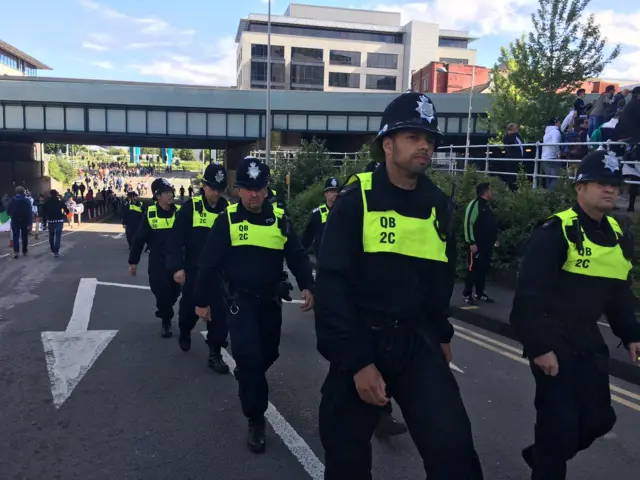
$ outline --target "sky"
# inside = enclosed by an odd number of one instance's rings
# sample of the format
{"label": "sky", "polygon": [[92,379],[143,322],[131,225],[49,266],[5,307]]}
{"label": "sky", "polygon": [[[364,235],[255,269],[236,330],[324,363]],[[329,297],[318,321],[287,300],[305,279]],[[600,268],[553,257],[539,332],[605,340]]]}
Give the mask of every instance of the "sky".
{"label": "sky", "polygon": [[[92,0],[25,0],[4,2],[2,9],[3,20],[0,38],[52,67],[53,71],[39,73],[43,76],[226,86],[235,85],[236,69],[236,51],[235,36],[239,19],[251,13],[267,13],[267,0]],[[300,0],[296,3],[369,9],[401,12],[403,24],[413,19],[436,22],[443,28],[467,30],[479,39],[470,45],[478,51],[478,65],[492,66],[498,57],[500,48],[531,28],[530,14],[537,8],[537,0],[347,0]],[[610,45],[621,44],[623,53],[602,73],[601,78],[632,80],[640,79],[640,1],[612,2],[608,0],[592,0],[589,6]],[[282,15],[290,2],[283,0],[272,0],[272,13]]]}

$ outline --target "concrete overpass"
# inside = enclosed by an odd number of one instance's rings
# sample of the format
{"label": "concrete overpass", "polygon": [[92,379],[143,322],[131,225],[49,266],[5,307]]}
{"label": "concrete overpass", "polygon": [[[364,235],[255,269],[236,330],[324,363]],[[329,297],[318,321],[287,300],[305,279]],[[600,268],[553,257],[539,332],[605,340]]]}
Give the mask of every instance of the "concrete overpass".
{"label": "concrete overpass", "polygon": [[[30,146],[35,143],[57,143],[227,149],[230,169],[251,146],[263,143],[265,135],[265,91],[252,91],[210,87],[161,84],[49,78],[2,77],[0,81],[0,176],[4,176],[3,161],[32,161]],[[343,151],[356,150],[378,131],[382,111],[397,94],[365,93],[338,93],[273,90],[272,95],[272,124],[277,144],[296,145],[303,138],[315,135],[326,139],[330,148]],[[441,127],[451,143],[462,143],[466,134],[468,98],[466,94],[433,94],[432,98],[441,119]],[[478,118],[485,115],[488,105],[487,96],[476,94],[473,107],[472,136],[486,139],[487,132]]]}

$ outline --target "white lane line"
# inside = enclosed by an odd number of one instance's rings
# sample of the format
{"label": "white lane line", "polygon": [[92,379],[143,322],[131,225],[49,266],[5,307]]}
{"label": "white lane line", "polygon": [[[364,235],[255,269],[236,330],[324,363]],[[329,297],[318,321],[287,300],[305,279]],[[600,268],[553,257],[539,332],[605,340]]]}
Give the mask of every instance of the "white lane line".
{"label": "white lane line", "polygon": [[81,278],[79,284],[75,299],[71,318],[66,329],[66,333],[78,333],[85,332],[88,328],[89,321],[97,286],[97,279],[93,278]]}
{"label": "white lane line", "polygon": [[[82,229],[77,229],[79,230],[76,230],[68,232],[62,234],[61,237],[67,236],[82,231]],[[32,244],[29,245],[29,247],[33,247],[44,243],[48,243],[49,241],[50,240],[46,240]]]}
{"label": "white lane line", "polygon": [[150,290],[150,286],[140,285],[130,284],[120,283],[108,282],[98,281],[97,284],[100,285],[109,286],[120,287],[136,289]]}
{"label": "white lane line", "polygon": [[8,254],[0,255],[0,258],[3,258],[11,255],[7,253]]}
{"label": "white lane line", "polygon": [[[301,465],[313,480],[323,480],[324,476],[324,466],[309,446],[304,440],[277,410],[271,402],[269,402],[265,417],[274,430]],[[235,361],[227,351],[223,348],[221,352],[225,361],[229,366],[232,372],[236,366]],[[202,335],[206,338],[207,332],[203,330]]]}
{"label": "white lane line", "polygon": [[457,366],[451,362],[449,364],[450,369],[454,371],[459,373],[464,374],[465,372]]}

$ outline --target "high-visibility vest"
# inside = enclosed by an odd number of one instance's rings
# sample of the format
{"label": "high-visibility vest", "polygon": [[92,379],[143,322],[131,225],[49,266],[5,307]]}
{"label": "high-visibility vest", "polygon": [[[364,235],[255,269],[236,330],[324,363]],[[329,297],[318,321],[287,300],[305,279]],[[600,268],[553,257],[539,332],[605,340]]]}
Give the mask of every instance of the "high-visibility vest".
{"label": "high-visibility vest", "polygon": [[313,212],[319,212],[321,217],[321,222],[322,224],[326,223],[329,213],[329,209],[327,205],[323,204],[314,209]]}
{"label": "high-visibility vest", "polygon": [[[432,208],[429,218],[417,218],[404,216],[392,210],[384,211],[377,211],[369,210],[366,192],[372,190],[372,172],[358,174],[354,177],[359,179],[364,212],[363,219],[363,249],[365,253],[389,253],[442,262],[448,262],[446,250],[446,240],[439,235],[436,217],[436,207]],[[355,179],[348,183],[354,183]]]}
{"label": "high-visibility vest", "polygon": [[284,210],[274,206],[273,210],[276,218],[273,224],[268,226],[252,224],[245,220],[238,221],[235,217],[238,209],[238,204],[227,206],[227,213],[229,224],[231,243],[232,247],[245,246],[253,246],[276,250],[283,250],[288,238],[283,232]]}
{"label": "high-visibility vest", "polygon": [[148,208],[147,213],[147,219],[152,230],[156,230],[163,229],[168,229],[172,228],[175,221],[176,216],[181,207],[178,205],[176,205],[176,209],[171,217],[163,218],[158,217],[158,207],[156,203]]}
{"label": "high-visibility vest", "polygon": [[142,205],[143,204],[130,203],[129,206],[129,210],[141,213],[143,212]]}
{"label": "high-visibility vest", "polygon": [[214,213],[210,212],[205,208],[204,201],[202,196],[196,196],[192,198],[193,206],[193,217],[192,224],[193,228],[211,228],[213,224],[218,216],[218,213]]}
{"label": "high-visibility vest", "polygon": [[[561,270],[571,273],[596,277],[626,280],[632,268],[631,262],[626,258],[619,242],[614,246],[609,247],[596,244],[587,237],[582,226],[576,234],[582,236],[582,247],[580,251],[575,242],[569,240],[567,233],[567,228],[574,226],[578,215],[572,208],[555,214],[562,222],[562,231],[568,245],[567,258]],[[618,223],[612,216],[606,217],[618,240],[624,235]]]}

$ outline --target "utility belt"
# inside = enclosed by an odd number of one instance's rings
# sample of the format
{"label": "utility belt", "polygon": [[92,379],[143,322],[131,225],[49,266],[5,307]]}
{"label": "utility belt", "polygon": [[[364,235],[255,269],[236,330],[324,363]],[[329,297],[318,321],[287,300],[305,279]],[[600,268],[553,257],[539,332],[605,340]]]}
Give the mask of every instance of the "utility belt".
{"label": "utility belt", "polygon": [[[247,289],[231,285],[229,282],[223,282],[224,300],[232,315],[237,315],[240,309],[238,303],[244,300],[271,302],[279,302],[283,299],[287,299],[283,296],[284,290],[282,281],[263,289]],[[288,294],[288,289],[286,293]]]}

